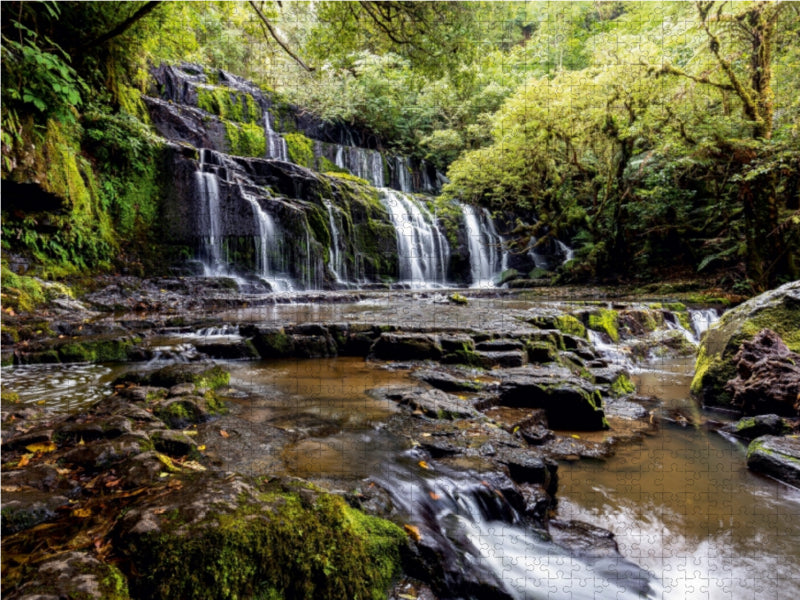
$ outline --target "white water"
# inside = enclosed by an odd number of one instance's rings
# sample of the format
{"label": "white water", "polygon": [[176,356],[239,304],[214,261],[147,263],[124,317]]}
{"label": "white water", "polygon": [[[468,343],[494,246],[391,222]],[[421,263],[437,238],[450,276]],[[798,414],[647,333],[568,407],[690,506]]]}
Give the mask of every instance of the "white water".
{"label": "white water", "polygon": [[329,250],[329,266],[334,276],[336,282],[340,284],[346,284],[348,276],[346,263],[344,259],[344,253],[340,246],[342,242],[339,230],[334,213],[336,209],[330,201],[324,200],[324,204],[328,213],[331,238],[331,244]]}
{"label": "white water", "polygon": [[426,208],[411,197],[401,192],[387,188],[379,189],[381,201],[386,208],[396,231],[399,268],[399,280],[416,288],[422,288],[445,284],[447,267],[449,262],[450,250],[444,235],[440,232],[434,218]]}
{"label": "white water", "polygon": [[495,282],[502,271],[507,260],[506,253],[501,251],[504,240],[497,233],[490,215],[486,209],[482,209],[480,216],[476,213],[475,208],[469,205],[463,204],[461,206],[464,217],[467,233],[468,246],[470,255],[471,287],[494,287]]}
{"label": "white water", "polygon": [[284,292],[295,291],[290,277],[284,275],[273,274],[271,266],[271,255],[275,253],[280,254],[282,245],[281,240],[282,234],[275,224],[271,216],[265,211],[254,197],[242,190],[242,195],[252,207],[254,217],[259,231],[257,244],[257,271],[260,277],[269,283],[272,291]]}
{"label": "white water", "polygon": [[383,161],[381,154],[377,151],[353,146],[347,147],[338,145],[334,161],[337,167],[348,170],[352,174],[369,182],[375,187],[381,188],[385,186],[384,182]]}
{"label": "white water", "polygon": [[409,193],[413,192],[413,183],[411,173],[408,164],[408,159],[400,156],[395,156],[394,159],[395,174],[396,184],[402,192]]}
{"label": "white water", "polygon": [[266,110],[264,115],[265,127],[265,131],[267,142],[266,148],[267,152],[266,158],[271,158],[289,162],[288,151],[288,147],[285,139],[279,134],[274,131],[270,119],[270,113]]}
{"label": "white water", "polygon": [[200,149],[200,156],[199,169],[195,174],[202,199],[201,205],[204,211],[203,218],[206,235],[201,236],[201,257],[205,276],[217,276],[224,273],[222,262],[222,242],[220,232],[220,224],[221,220],[220,213],[219,186],[216,174],[204,172],[205,155],[206,149]]}

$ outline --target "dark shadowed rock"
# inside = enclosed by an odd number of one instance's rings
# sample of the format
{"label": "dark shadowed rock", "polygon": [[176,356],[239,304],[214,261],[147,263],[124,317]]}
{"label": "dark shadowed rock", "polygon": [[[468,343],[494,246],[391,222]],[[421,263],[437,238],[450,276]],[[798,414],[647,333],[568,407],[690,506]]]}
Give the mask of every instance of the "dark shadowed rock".
{"label": "dark shadowed rock", "polygon": [[442,348],[435,336],[424,334],[405,334],[383,333],[371,348],[371,355],[378,359],[391,360],[414,360],[437,359],[442,355]]}
{"label": "dark shadowed rock", "polygon": [[39,564],[35,578],[21,586],[16,597],[27,600],[50,598],[59,599],[66,598],[88,600],[124,600],[129,598],[127,582],[120,572],[115,566],[101,562],[96,558],[85,552],[68,552],[54,555]]}
{"label": "dark shadowed rock", "polygon": [[767,415],[759,415],[751,417],[745,417],[736,422],[724,426],[720,429],[723,433],[727,433],[746,440],[752,440],[759,437],[768,435],[773,436],[780,436],[785,435],[791,432],[793,428],[791,423],[785,419],[775,414],[769,414]]}
{"label": "dark shadowed rock", "polygon": [[464,391],[472,392],[477,391],[484,387],[481,383],[460,378],[443,371],[428,369],[419,370],[414,373],[414,377],[426,382],[435,387],[447,392]]}

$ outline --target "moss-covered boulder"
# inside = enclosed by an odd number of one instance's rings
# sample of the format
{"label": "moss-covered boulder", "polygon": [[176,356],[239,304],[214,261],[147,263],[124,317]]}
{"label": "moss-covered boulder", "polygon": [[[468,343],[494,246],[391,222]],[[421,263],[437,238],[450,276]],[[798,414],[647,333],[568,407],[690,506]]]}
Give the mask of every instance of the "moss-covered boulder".
{"label": "moss-covered boulder", "polygon": [[239,476],[223,477],[203,475],[191,481],[185,481],[181,490],[131,510],[121,520],[116,531],[117,547],[132,566],[131,595],[136,598],[206,598],[327,599],[356,598],[376,600],[386,598],[392,578],[399,573],[401,550],[406,543],[406,535],[396,525],[353,509],[341,497],[317,491],[297,482],[251,482]]}
{"label": "moss-covered boulder", "polygon": [[762,329],[768,328],[779,334],[789,349],[795,352],[800,351],[800,281],[794,281],[755,297],[724,314],[716,325],[709,329],[700,345],[691,388],[693,395],[707,406],[731,407],[733,392],[725,387],[727,382],[737,376],[735,357],[743,342],[752,340]]}

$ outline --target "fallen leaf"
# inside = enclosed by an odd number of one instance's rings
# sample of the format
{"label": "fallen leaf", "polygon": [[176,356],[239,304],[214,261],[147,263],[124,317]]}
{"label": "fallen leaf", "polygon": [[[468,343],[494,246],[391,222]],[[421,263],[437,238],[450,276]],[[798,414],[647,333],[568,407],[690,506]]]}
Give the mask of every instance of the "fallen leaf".
{"label": "fallen leaf", "polygon": [[30,460],[33,456],[33,454],[24,454],[20,459],[18,462],[17,467],[20,468],[27,466],[29,464]]}
{"label": "fallen leaf", "polygon": [[79,508],[73,510],[71,514],[74,517],[81,518],[85,518],[91,516],[92,512],[90,508]]}
{"label": "fallen leaf", "polygon": [[408,524],[404,524],[403,528],[412,539],[417,542],[421,540],[420,532],[418,527]]}
{"label": "fallen leaf", "polygon": [[159,515],[164,514],[167,510],[167,508],[165,507],[160,507],[155,509],[154,508],[153,512],[155,515]]}
{"label": "fallen leaf", "polygon": [[36,453],[37,452],[43,452],[41,453],[51,452],[57,449],[57,445],[52,442],[43,442],[41,443],[36,443],[28,445],[25,447],[28,451]]}
{"label": "fallen leaf", "polygon": [[419,466],[424,469],[429,470],[430,468],[426,461],[422,460],[418,462],[418,464]]}
{"label": "fallen leaf", "polygon": [[571,434],[571,437],[576,439],[580,439],[580,436],[577,434]]}
{"label": "fallen leaf", "polygon": [[225,438],[229,438],[230,436],[227,431],[223,430],[220,430],[219,432],[221,436]]}
{"label": "fallen leaf", "polygon": [[198,435],[198,431],[196,430],[186,430],[182,431],[183,434],[189,436],[196,436]]}
{"label": "fallen leaf", "polygon": [[429,494],[432,499],[436,501],[438,501],[441,497],[441,496],[432,491],[430,491]]}
{"label": "fallen leaf", "polygon": [[205,446],[207,445],[204,444],[197,446],[197,450],[201,452],[205,451],[207,447]]}

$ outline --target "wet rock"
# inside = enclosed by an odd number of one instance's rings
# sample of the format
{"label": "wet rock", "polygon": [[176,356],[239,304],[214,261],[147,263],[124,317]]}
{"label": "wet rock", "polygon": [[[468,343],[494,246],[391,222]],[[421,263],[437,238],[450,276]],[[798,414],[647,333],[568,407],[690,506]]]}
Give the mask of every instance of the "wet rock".
{"label": "wet rock", "polygon": [[50,442],[53,436],[53,429],[41,429],[32,432],[22,433],[8,439],[3,440],[2,445],[2,450],[20,450],[31,444],[37,444]]}
{"label": "wet rock", "polygon": [[478,391],[484,387],[481,383],[457,377],[446,372],[437,370],[426,369],[424,370],[417,370],[413,376],[441,390],[449,392],[462,391]]}
{"label": "wet rock", "polygon": [[549,494],[555,495],[557,487],[557,463],[531,452],[515,450],[511,451],[502,448],[494,459],[507,467],[511,478],[516,482],[542,485]]}
{"label": "wet rock", "polygon": [[571,376],[564,379],[555,379],[550,373],[544,374],[532,372],[527,374],[521,374],[504,377],[500,387],[500,402],[507,406],[537,408],[543,408],[546,412],[549,426],[554,429],[604,429],[608,427],[602,407],[602,401],[598,390],[582,380]]}
{"label": "wet rock", "polygon": [[84,552],[66,552],[41,561],[32,579],[21,586],[18,592],[20,600],[31,600],[35,598],[78,598],[86,600],[125,600],[129,598],[127,582],[116,567],[103,563],[96,558]]}
{"label": "wet rock", "polygon": [[198,344],[196,346],[197,351],[211,358],[227,360],[250,360],[259,358],[259,354],[253,344],[246,339],[241,341],[217,342],[213,342]]}
{"label": "wet rock", "polygon": [[438,359],[442,354],[442,348],[435,337],[425,334],[405,334],[383,333],[372,346],[370,353],[374,358],[386,360],[413,360]]}
{"label": "wet rock", "polygon": [[151,433],[150,438],[156,450],[172,457],[182,457],[187,455],[196,450],[197,446],[195,441],[181,431],[165,430]]}
{"label": "wet rock", "polygon": [[427,452],[432,458],[437,459],[450,456],[454,456],[463,453],[464,449],[462,446],[455,443],[450,439],[446,438],[425,438],[420,443],[420,447]]}
{"label": "wet rock", "polygon": [[194,383],[182,383],[171,387],[168,393],[168,397],[174,397],[190,395],[194,394],[195,388]]}
{"label": "wet rock", "polygon": [[293,355],[302,358],[318,358],[336,356],[337,352],[336,344],[330,335],[326,331],[324,335],[315,335],[295,334],[291,335],[291,344],[294,349]]}
{"label": "wet rock", "polygon": [[720,431],[743,439],[750,440],[766,435],[777,436],[781,436],[790,433],[793,429],[792,423],[785,419],[775,414],[769,414],[743,418],[738,421],[721,427]]}
{"label": "wet rock", "polygon": [[543,444],[553,439],[554,435],[553,431],[541,424],[523,425],[518,431],[522,437],[529,445],[538,446]]}
{"label": "wet rock", "polygon": [[257,351],[262,358],[276,358],[289,357],[294,355],[294,340],[292,336],[288,335],[283,327],[259,326],[252,325],[241,328],[241,335],[252,338],[252,342]]}
{"label": "wet rock", "polygon": [[474,351],[475,347],[475,341],[469,335],[463,334],[440,335],[439,340],[444,353],[451,353],[460,350]]}
{"label": "wet rock", "polygon": [[796,487],[800,487],[800,435],[793,435],[781,437],[767,435],[757,438],[750,443],[747,453],[747,465],[749,469],[768,475]]}
{"label": "wet rock", "polygon": [[534,363],[547,363],[557,361],[559,356],[558,352],[554,346],[547,342],[529,342],[527,346],[527,357],[529,362]]}
{"label": "wet rock", "polygon": [[153,450],[149,450],[135,455],[121,463],[117,468],[123,482],[123,487],[129,489],[133,489],[149,485],[159,480],[161,472],[167,468],[159,457],[158,453]]}
{"label": "wet rock", "polygon": [[726,383],[737,376],[735,357],[743,342],[752,340],[761,329],[768,328],[780,335],[790,350],[800,353],[800,281],[794,281],[755,297],[722,315],[718,323],[710,328],[701,341],[691,389],[694,396],[700,399],[704,405],[730,407],[734,391],[726,389]]}
{"label": "wet rock", "polygon": [[27,487],[43,491],[52,491],[62,487],[64,479],[58,472],[57,468],[51,464],[42,463],[24,469],[13,471],[4,471],[2,481],[4,487]]}
{"label": "wet rock", "polygon": [[145,434],[138,432],[123,435],[113,440],[107,441],[98,441],[88,444],[78,445],[64,453],[61,457],[61,461],[65,464],[91,471],[108,468],[125,459],[136,455],[152,448],[152,444]]}
{"label": "wet rock", "polygon": [[474,354],[480,362],[485,368],[499,367],[504,368],[510,368],[519,367],[527,364],[528,353],[521,350],[503,351],[482,351],[476,350]]}
{"label": "wet rock", "polygon": [[524,501],[524,506],[522,512],[529,518],[533,519],[535,523],[540,526],[544,526],[548,519],[549,511],[554,505],[554,498],[546,490],[544,486],[540,485],[525,483],[520,483],[518,487]]}
{"label": "wet rock", "polygon": [[508,339],[494,339],[480,342],[475,345],[475,349],[479,351],[501,352],[505,351],[524,350],[524,344],[518,340]]}
{"label": "wet rock", "polygon": [[385,397],[397,403],[408,407],[415,411],[420,411],[428,417],[435,419],[456,419],[474,417],[479,415],[470,404],[451,395],[436,389],[410,388],[406,389],[391,389],[385,392]]}
{"label": "wet rock", "polygon": [[747,414],[775,413],[786,416],[791,415],[800,415],[800,354],[792,353],[777,333],[765,328],[757,334],[753,340],[743,342],[739,351],[733,359],[737,376],[726,383],[725,390],[732,393],[731,404]]}
{"label": "wet rock", "polygon": [[172,429],[184,428],[191,424],[195,424],[207,419],[208,413],[201,408],[199,404],[203,402],[203,398],[195,396],[181,396],[181,397],[169,399],[154,407],[154,413],[168,425]]}
{"label": "wet rock", "polygon": [[554,542],[561,546],[570,550],[579,556],[615,558],[620,556],[619,549],[613,533],[609,531],[585,522],[576,520],[566,521],[553,519],[548,522],[548,530]]}
{"label": "wet rock", "polygon": [[4,491],[2,497],[1,521],[4,534],[17,532],[32,528],[38,524],[54,520],[58,517],[58,509],[68,505],[69,501],[67,497],[37,490],[22,490],[20,491]]}

